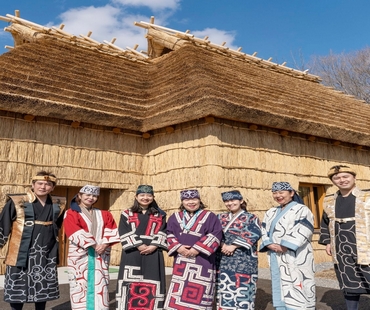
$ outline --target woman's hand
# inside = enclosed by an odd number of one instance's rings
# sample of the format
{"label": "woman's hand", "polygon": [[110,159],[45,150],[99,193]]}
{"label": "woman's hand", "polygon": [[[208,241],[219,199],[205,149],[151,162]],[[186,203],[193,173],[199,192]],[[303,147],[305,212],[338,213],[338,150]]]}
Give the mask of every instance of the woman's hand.
{"label": "woman's hand", "polygon": [[152,245],[148,245],[144,250],[140,251],[140,254],[143,255],[147,255],[153,253],[157,248],[157,246]]}
{"label": "woman's hand", "polygon": [[273,243],[275,244],[271,244],[267,246],[272,252],[281,253],[279,254],[287,252],[287,248],[284,246],[282,246],[278,244]]}
{"label": "woman's hand", "polygon": [[177,249],[177,252],[181,255],[186,257],[188,256],[189,250],[192,247],[188,246],[182,245]]}
{"label": "woman's hand", "polygon": [[145,250],[147,247],[147,245],[143,244],[141,244],[141,245],[136,248],[140,251],[140,252]]}
{"label": "woman's hand", "polygon": [[228,256],[232,256],[233,255],[235,251],[238,246],[234,245],[229,245],[223,244],[221,248],[221,252],[226,255]]}
{"label": "woman's hand", "polygon": [[97,254],[102,255],[105,251],[109,245],[107,244],[100,244],[95,246],[95,250]]}
{"label": "woman's hand", "polygon": [[190,249],[188,252],[187,258],[192,258],[196,257],[199,253],[199,251],[195,250],[197,249],[191,248]]}

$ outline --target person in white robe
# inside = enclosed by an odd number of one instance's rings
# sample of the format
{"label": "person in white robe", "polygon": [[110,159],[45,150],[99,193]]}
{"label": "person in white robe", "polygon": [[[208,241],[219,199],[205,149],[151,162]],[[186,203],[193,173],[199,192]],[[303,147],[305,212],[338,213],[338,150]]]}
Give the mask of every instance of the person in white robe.
{"label": "person in white robe", "polygon": [[262,236],[260,248],[260,252],[267,252],[270,266],[272,283],[273,305],[276,310],[283,310],[304,309],[315,310],[315,290],[313,249],[311,243],[312,236],[314,229],[313,225],[314,221],[312,212],[303,202],[288,182],[274,182],[272,188],[273,198],[279,205],[268,210],[265,215],[262,224]]}
{"label": "person in white robe", "polygon": [[93,207],[98,199],[100,191],[99,187],[91,185],[85,185],[71,202],[71,207],[66,213],[64,221],[64,229],[69,241],[68,262],[69,272],[70,298],[72,310],[109,310],[109,293],[108,289],[109,281],[109,267],[111,246],[119,242],[119,236],[117,226],[110,212],[105,210],[101,210]]}

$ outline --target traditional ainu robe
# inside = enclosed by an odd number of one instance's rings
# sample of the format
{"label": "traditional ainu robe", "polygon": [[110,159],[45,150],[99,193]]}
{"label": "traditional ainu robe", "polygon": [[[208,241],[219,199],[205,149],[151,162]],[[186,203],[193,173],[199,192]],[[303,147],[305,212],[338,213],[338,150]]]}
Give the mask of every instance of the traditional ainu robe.
{"label": "traditional ainu robe", "polygon": [[[147,213],[134,213],[129,209],[122,212],[120,220],[119,229],[120,238],[122,246],[122,253],[117,285],[116,297],[118,310],[134,310],[136,309],[155,310],[163,309],[166,288],[165,281],[165,268],[163,254],[163,250],[167,250],[166,235],[166,219],[164,213],[151,214]],[[158,246],[156,250],[150,254],[143,256],[137,248],[142,244]]]}
{"label": "traditional ainu robe", "polygon": [[27,194],[9,195],[10,199],[4,207],[0,215],[0,247],[3,247],[8,241],[9,247],[5,262],[6,268],[4,287],[4,301],[11,303],[27,303],[44,302],[59,298],[59,288],[57,274],[58,252],[58,231],[62,224],[66,199],[63,197],[48,197],[45,206],[42,205],[33,192],[29,191]]}
{"label": "traditional ainu robe", "polygon": [[[178,212],[174,214],[169,218],[167,227],[169,250],[169,255],[174,256],[173,273],[165,305],[165,310],[171,310],[175,309],[182,310],[194,309],[205,310],[211,310],[214,297],[214,292],[216,269],[216,257],[215,253],[219,246],[222,236],[222,227],[216,215],[209,211],[201,210],[197,213],[197,218],[192,227],[188,230],[183,227],[188,224],[191,219],[188,213],[184,216],[184,212]],[[191,246],[200,253],[194,258],[187,258],[177,253],[177,249],[182,245]]]}
{"label": "traditional ainu robe", "polygon": [[331,244],[331,251],[335,269],[340,288],[345,295],[370,294],[370,195],[370,191],[362,191],[358,188],[354,188],[349,196],[344,197],[338,192],[324,198],[324,211],[321,223],[319,244]]}
{"label": "traditional ainu robe", "polygon": [[[313,232],[313,216],[311,211],[305,206],[292,200],[283,210],[280,206],[269,209],[266,213],[262,225],[262,242],[260,246],[260,251],[263,252],[267,251],[269,260],[272,280],[273,306],[277,309],[315,309],[315,289],[313,248],[312,250],[311,240]],[[267,245],[275,243],[284,246],[288,249],[286,253],[278,253],[268,250]]]}
{"label": "traditional ainu robe", "polygon": [[[109,281],[109,267],[111,248],[112,245],[119,242],[118,230],[115,222],[110,212],[93,208],[91,214],[86,210],[79,207],[76,203],[72,203],[71,208],[66,213],[64,224],[65,233],[69,240],[69,245],[68,260],[71,307],[75,310],[109,310],[109,293],[108,289]],[[107,244],[109,245],[103,254],[99,255],[92,246],[98,244]]]}
{"label": "traditional ainu robe", "polygon": [[224,236],[222,242],[228,245],[235,245],[239,246],[231,256],[225,255],[218,251],[217,254],[217,276],[216,291],[218,310],[249,309],[254,309],[254,305],[257,288],[258,268],[257,243],[261,236],[261,229],[259,219],[255,215],[246,211],[242,211],[234,216],[232,213],[224,213],[217,215],[223,227]]}

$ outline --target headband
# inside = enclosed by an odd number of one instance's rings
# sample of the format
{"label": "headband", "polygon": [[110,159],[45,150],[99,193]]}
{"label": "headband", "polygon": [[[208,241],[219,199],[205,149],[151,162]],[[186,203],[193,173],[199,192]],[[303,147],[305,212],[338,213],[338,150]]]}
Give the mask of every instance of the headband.
{"label": "headband", "polygon": [[153,195],[154,195],[153,187],[150,185],[139,185],[136,191],[136,195],[142,193],[147,193]]}
{"label": "headband", "polygon": [[91,185],[86,185],[82,187],[79,192],[80,193],[90,194],[98,196],[100,195],[100,187]]}
{"label": "headband", "polygon": [[52,182],[56,184],[57,182],[57,178],[49,175],[39,175],[41,176],[36,176],[32,177],[32,181],[48,181]]}
{"label": "headband", "polygon": [[347,166],[341,165],[338,165],[331,167],[329,171],[328,170],[328,175],[329,179],[333,179],[332,178],[335,174],[342,173],[349,173],[353,175],[354,176],[356,176],[356,172],[354,170]]}
{"label": "headband", "polygon": [[200,195],[198,191],[199,190],[194,189],[190,189],[188,190],[184,190],[180,192],[180,197],[181,201],[185,199],[196,199],[194,198],[200,199]]}
{"label": "headband", "polygon": [[239,191],[235,191],[237,190],[234,191],[224,192],[221,194],[223,202],[230,200],[243,200],[243,198]]}
{"label": "headband", "polygon": [[272,184],[272,188],[271,190],[272,192],[281,191],[294,191],[294,190],[290,184],[291,183],[285,182],[275,182]]}

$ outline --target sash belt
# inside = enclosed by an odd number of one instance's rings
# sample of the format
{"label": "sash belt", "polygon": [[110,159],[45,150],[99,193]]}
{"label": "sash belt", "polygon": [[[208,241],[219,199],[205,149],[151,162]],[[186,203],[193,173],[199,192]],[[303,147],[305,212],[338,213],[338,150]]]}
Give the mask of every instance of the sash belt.
{"label": "sash belt", "polygon": [[53,224],[53,221],[40,221],[37,220],[33,221],[26,221],[24,224],[24,226],[29,226],[38,225],[49,226]]}
{"label": "sash belt", "polygon": [[350,217],[348,218],[334,218],[335,221],[339,223],[346,223],[350,221],[355,221],[356,218],[354,217]]}

